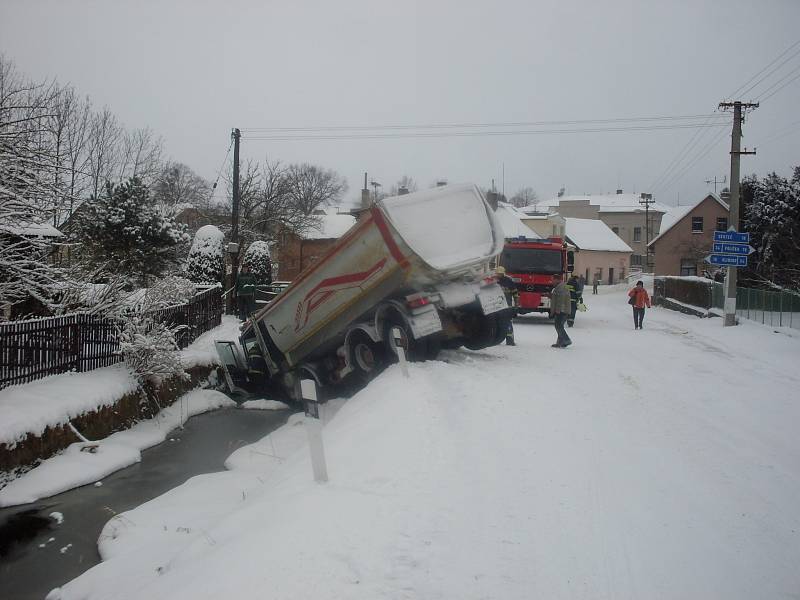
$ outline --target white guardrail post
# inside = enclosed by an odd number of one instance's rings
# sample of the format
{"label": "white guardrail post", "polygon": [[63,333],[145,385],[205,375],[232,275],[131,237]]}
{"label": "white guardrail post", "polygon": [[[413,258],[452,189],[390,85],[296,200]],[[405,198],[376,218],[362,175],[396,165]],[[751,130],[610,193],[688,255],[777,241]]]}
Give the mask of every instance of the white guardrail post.
{"label": "white guardrail post", "polygon": [[405,348],[402,344],[402,331],[397,327],[392,328],[392,333],[395,349],[397,353],[403,376],[408,378],[409,374],[406,356],[405,352]]}
{"label": "white guardrail post", "polygon": [[324,483],[328,481],[327,468],[322,435],[322,422],[320,418],[320,404],[317,399],[316,382],[312,379],[305,379],[300,382],[302,396],[304,400],[305,410],[304,425],[307,433],[314,480],[319,483]]}

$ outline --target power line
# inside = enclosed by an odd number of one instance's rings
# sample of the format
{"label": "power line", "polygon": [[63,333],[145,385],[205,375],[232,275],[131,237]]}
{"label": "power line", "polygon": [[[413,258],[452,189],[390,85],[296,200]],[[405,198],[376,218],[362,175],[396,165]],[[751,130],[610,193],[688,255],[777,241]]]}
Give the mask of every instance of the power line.
{"label": "power line", "polygon": [[788,81],[787,81],[782,85],[771,93],[762,99],[762,102],[770,98],[783,89],[795,81],[800,78],[800,74],[799,74]]}
{"label": "power line", "polygon": [[670,179],[665,181],[658,189],[664,192],[671,188],[679,180],[693,167],[713,149],[717,146],[719,142],[723,139],[727,131],[723,129],[704,146],[678,171]]}
{"label": "power line", "polygon": [[387,133],[362,134],[298,135],[266,135],[244,136],[247,140],[270,141],[297,141],[320,140],[368,140],[414,138],[482,137],[528,135],[591,133],[645,131],[682,129],[693,128],[712,128],[725,127],[728,123],[717,123],[715,124],[687,124],[617,127],[578,128],[572,129],[516,130],[504,131],[477,131],[441,132]]}
{"label": "power line", "polygon": [[[800,48],[780,63],[760,79],[753,84],[738,96],[743,96],[752,90],[769,77],[776,72],[791,59],[800,54]],[[761,92],[762,94],[765,92]]]}
{"label": "power line", "polygon": [[218,171],[217,176],[212,186],[210,195],[207,202],[210,202],[213,198],[222,172],[224,168],[227,163],[230,152],[233,145],[233,138],[232,138],[228,148],[224,159]]}
{"label": "power line", "polygon": [[687,121],[705,119],[716,116],[713,114],[642,117],[597,119],[538,121],[498,122],[478,123],[474,122],[454,123],[410,124],[361,125],[347,126],[315,126],[293,127],[253,127],[241,128],[242,132],[274,133],[309,132],[373,131],[386,130],[460,129],[499,127],[528,127],[558,125],[581,125],[660,121]]}
{"label": "power line", "polygon": [[783,57],[787,53],[800,44],[800,39],[798,39],[769,63],[733,92],[725,97],[727,98],[731,98],[737,95],[741,95],[740,92],[743,89],[762,73]]}

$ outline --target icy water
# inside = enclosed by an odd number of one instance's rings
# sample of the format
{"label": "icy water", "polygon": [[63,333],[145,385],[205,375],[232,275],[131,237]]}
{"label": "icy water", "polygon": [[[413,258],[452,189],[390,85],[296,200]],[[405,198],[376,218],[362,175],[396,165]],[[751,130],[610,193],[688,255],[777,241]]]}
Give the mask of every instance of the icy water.
{"label": "icy water", "polygon": [[[133,508],[181,484],[194,475],[224,470],[224,460],[238,447],[256,441],[284,424],[293,410],[272,411],[224,409],[190,418],[183,430],[175,430],[164,443],[143,452],[141,462],[106,477],[100,486],[88,485],[27,505],[0,510],[0,596],[4,600],[41,600],[50,590],[67,582],[99,562],[97,539],[104,524],[116,514]],[[50,517],[50,513],[61,513],[63,520],[60,525]]]}

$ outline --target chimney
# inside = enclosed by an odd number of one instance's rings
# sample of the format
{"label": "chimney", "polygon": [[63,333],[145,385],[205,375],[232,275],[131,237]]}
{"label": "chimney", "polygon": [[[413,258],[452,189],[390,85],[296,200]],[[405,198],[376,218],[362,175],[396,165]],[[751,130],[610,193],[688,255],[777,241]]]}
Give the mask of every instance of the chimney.
{"label": "chimney", "polygon": [[368,175],[365,171],[364,176],[364,187],[361,191],[361,209],[369,209],[371,205],[370,193],[367,185]]}
{"label": "chimney", "polygon": [[619,195],[623,194],[623,189],[617,189],[616,192],[617,195]]}

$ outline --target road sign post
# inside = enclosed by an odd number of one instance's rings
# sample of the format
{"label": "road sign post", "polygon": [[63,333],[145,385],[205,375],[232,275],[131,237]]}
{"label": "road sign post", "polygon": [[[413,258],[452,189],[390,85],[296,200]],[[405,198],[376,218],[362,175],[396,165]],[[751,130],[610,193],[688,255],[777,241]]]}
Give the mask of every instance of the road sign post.
{"label": "road sign post", "polygon": [[317,397],[316,382],[311,379],[300,380],[301,393],[306,405],[304,423],[307,433],[314,480],[320,484],[328,481],[327,467],[322,436],[322,423],[319,412],[319,403]]}

